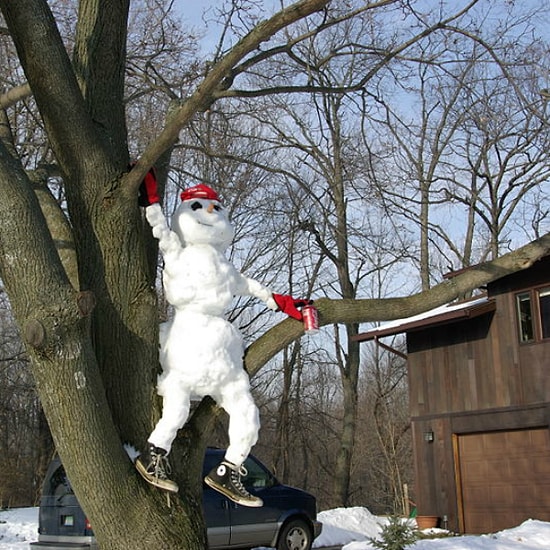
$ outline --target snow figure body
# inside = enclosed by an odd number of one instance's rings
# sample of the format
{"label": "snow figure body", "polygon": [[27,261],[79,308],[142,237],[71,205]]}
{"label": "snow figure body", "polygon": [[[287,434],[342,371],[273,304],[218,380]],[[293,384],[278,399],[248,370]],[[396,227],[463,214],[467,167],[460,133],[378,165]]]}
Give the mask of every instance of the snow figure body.
{"label": "snow figure body", "polygon": [[181,195],[182,200],[173,217],[170,229],[158,203],[146,207],[146,217],[158,242],[164,261],[163,282],[166,298],[174,308],[174,317],[160,326],[160,362],[163,370],[158,380],[158,392],[163,398],[163,410],[162,417],[148,438],[149,451],[136,462],[137,469],[149,482],[169,491],[178,491],[177,485],[166,477],[165,472],[152,472],[167,455],[178,431],[188,419],[191,399],[210,395],[229,415],[229,444],[224,461],[204,479],[207,483],[237,502],[249,506],[262,506],[262,500],[249,494],[239,481],[243,463],[257,439],[260,425],[258,411],[251,394],[248,376],[243,367],[244,344],[240,332],[223,317],[234,296],[250,295],[261,300],[273,310],[279,309],[271,291],[258,282],[243,275],[225,258],[224,253],[234,237],[234,230],[216,192],[203,184],[184,191]]}

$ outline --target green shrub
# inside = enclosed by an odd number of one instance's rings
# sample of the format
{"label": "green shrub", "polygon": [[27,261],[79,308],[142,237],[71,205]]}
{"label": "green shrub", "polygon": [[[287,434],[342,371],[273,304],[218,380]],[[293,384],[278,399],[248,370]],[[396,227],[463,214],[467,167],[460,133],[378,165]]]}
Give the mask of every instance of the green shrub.
{"label": "green shrub", "polygon": [[382,550],[404,550],[406,546],[409,546],[418,540],[418,535],[417,530],[410,525],[408,521],[404,521],[398,516],[391,516],[388,523],[383,527],[380,535],[381,540],[370,538],[369,542],[376,548]]}

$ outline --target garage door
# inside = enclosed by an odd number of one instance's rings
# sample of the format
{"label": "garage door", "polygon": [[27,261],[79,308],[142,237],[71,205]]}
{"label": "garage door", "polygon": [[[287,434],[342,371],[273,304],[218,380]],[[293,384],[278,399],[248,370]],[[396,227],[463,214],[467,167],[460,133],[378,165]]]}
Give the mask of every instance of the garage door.
{"label": "garage door", "polygon": [[458,435],[458,460],[459,476],[462,500],[462,512],[464,532],[473,534],[488,533],[516,526],[529,518],[550,521],[550,442],[549,429],[535,429],[462,435]]}

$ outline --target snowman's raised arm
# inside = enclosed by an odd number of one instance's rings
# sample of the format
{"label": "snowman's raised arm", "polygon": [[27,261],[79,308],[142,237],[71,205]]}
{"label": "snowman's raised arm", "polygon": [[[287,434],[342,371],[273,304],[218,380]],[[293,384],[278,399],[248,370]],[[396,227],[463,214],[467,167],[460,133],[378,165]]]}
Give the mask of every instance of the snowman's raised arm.
{"label": "snowman's raised arm", "polygon": [[146,217],[152,229],[153,236],[159,240],[159,247],[163,256],[169,255],[172,253],[179,253],[182,249],[182,244],[179,238],[169,227],[166,219],[162,211],[160,204],[156,203],[146,207],[145,212]]}

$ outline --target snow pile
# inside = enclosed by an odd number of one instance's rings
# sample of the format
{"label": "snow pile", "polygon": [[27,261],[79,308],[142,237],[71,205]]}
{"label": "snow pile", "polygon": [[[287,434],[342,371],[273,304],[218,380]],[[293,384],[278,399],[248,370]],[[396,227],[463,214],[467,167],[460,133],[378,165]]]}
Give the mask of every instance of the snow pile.
{"label": "snow pile", "polygon": [[24,549],[28,550],[28,543],[38,539],[38,508],[23,508],[0,511],[0,550],[15,550]]}
{"label": "snow pile", "polygon": [[386,518],[373,515],[366,508],[360,507],[354,507],[350,508],[338,508],[331,510],[318,513],[318,520],[323,523],[323,529],[320,536],[314,541],[313,548],[318,548],[332,546],[341,545],[355,541],[367,541],[371,538],[377,538],[382,528],[387,522]]}

